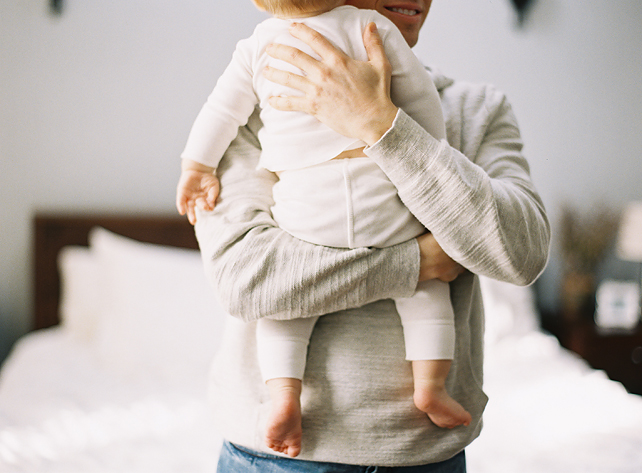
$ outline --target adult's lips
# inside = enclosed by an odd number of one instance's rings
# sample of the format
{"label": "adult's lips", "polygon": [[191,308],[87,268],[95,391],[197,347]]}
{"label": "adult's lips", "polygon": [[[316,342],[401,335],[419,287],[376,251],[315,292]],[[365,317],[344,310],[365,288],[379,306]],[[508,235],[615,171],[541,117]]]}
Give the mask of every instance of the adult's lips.
{"label": "adult's lips", "polygon": [[389,5],[385,5],[384,9],[388,11],[392,14],[396,16],[403,17],[407,21],[415,18],[420,21],[422,17],[421,15],[422,11],[422,7],[414,3],[405,2],[403,3],[396,3]]}

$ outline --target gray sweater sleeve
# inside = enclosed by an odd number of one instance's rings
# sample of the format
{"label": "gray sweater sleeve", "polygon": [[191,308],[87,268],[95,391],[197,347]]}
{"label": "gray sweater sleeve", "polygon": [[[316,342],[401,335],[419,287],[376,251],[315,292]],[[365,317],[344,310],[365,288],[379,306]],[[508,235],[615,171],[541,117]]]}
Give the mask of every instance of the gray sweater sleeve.
{"label": "gray sweater sleeve", "polygon": [[237,137],[222,160],[218,170],[221,186],[221,195],[213,212],[199,212],[196,232],[205,266],[205,270],[221,304],[230,314],[244,321],[252,321],[264,317],[287,319],[320,315],[361,306],[380,299],[411,296],[417,286],[419,270],[419,250],[415,240],[384,249],[341,249],[322,247],[298,240],[277,227],[270,214],[271,190],[276,178],[273,174],[256,168],[259,153],[258,142],[249,127],[242,127]]}
{"label": "gray sweater sleeve", "polygon": [[468,85],[466,89],[441,97],[448,125],[448,142],[435,140],[401,110],[394,125],[378,143],[367,149],[367,154],[378,163],[398,189],[401,199],[409,209],[433,234],[444,251],[455,260],[474,273],[520,285],[531,284],[546,266],[550,241],[550,229],[543,204],[531,181],[528,164],[522,155],[522,140],[512,111],[502,94],[486,86],[472,87]]}

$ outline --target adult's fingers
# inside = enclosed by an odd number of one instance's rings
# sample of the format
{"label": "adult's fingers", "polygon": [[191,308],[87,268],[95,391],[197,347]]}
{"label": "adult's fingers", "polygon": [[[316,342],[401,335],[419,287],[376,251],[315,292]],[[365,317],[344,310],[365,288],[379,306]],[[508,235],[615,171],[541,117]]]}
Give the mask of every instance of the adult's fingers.
{"label": "adult's fingers", "polygon": [[338,49],[321,34],[315,30],[302,23],[293,23],[290,28],[290,34],[296,38],[304,42],[324,60],[337,56],[346,57],[346,54],[342,51]]}
{"label": "adult's fingers", "polygon": [[363,42],[370,62],[380,65],[384,65],[389,67],[389,63],[385,53],[384,45],[378,31],[375,23],[369,23],[365,29],[363,35]]}
{"label": "adult's fingers", "polygon": [[266,66],[262,72],[263,76],[270,81],[275,83],[305,92],[309,87],[309,81],[301,75],[268,66]]}
{"label": "adult's fingers", "polygon": [[305,72],[312,70],[317,66],[319,61],[308,54],[295,47],[280,43],[272,43],[266,47],[266,52],[270,57],[281,60],[295,66]]}
{"label": "adult's fingers", "polygon": [[278,110],[285,111],[297,111],[304,112],[310,114],[313,112],[309,106],[309,102],[305,97],[285,96],[273,96],[269,98],[269,104],[274,108]]}
{"label": "adult's fingers", "polygon": [[457,264],[457,265],[450,268],[446,271],[442,273],[442,274],[438,279],[444,282],[451,282],[458,278],[457,277],[465,272],[465,269],[461,265]]}

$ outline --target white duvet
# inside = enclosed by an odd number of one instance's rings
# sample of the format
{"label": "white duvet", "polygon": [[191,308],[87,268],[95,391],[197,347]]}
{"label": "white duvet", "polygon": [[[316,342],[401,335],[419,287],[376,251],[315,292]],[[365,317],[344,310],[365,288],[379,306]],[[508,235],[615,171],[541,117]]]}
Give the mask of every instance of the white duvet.
{"label": "white duvet", "polygon": [[50,473],[157,472],[215,472],[221,440],[209,418],[205,394],[205,383],[188,387],[175,386],[151,377],[125,378],[105,370],[90,348],[72,337],[61,328],[31,334],[20,342],[3,369],[0,387],[0,472]]}
{"label": "white duvet", "polygon": [[[206,396],[207,369],[226,319],[218,307],[202,295],[208,292],[197,253],[136,243],[101,231],[93,235],[91,250],[77,248],[65,250],[60,261],[64,284],[63,326],[30,334],[19,342],[0,372],[0,472],[40,473],[215,472],[221,439],[209,417]],[[483,289],[487,313],[485,389],[490,398],[480,438],[467,449],[468,473],[639,473],[642,469],[642,397],[632,395],[559,346],[555,339],[538,331],[530,290],[484,280]],[[192,290],[189,307],[176,306],[175,298]]]}

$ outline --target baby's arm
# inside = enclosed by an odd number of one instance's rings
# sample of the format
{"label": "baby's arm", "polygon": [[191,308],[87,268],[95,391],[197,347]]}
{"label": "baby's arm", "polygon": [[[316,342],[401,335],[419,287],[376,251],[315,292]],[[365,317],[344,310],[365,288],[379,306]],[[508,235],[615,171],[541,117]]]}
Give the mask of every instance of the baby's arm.
{"label": "baby's arm", "polygon": [[253,74],[252,65],[256,39],[251,37],[238,43],[231,62],[218,80],[214,89],[198,115],[190,132],[182,157],[182,173],[177,187],[176,206],[181,215],[187,214],[190,223],[196,224],[196,207],[208,211],[213,211],[220,188],[216,172],[219,162],[225,151],[238,132],[238,127],[246,124],[249,117],[253,112],[257,103],[257,98],[253,88]]}
{"label": "baby's arm", "polygon": [[178,210],[181,215],[187,214],[189,222],[193,225],[196,223],[196,207],[208,211],[213,210],[219,193],[220,187],[219,181],[215,174],[215,168],[187,159],[182,159],[182,170],[177,189],[176,204]]}

